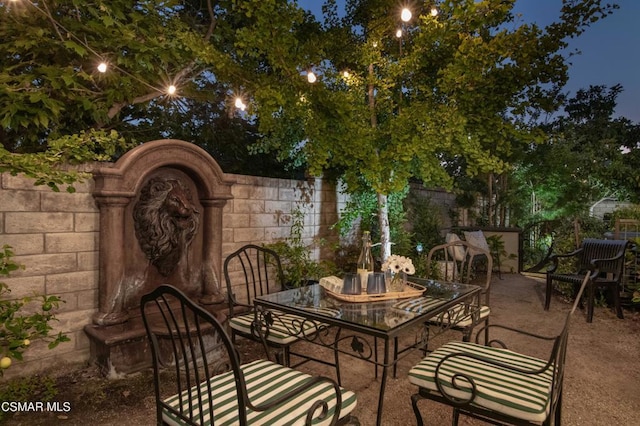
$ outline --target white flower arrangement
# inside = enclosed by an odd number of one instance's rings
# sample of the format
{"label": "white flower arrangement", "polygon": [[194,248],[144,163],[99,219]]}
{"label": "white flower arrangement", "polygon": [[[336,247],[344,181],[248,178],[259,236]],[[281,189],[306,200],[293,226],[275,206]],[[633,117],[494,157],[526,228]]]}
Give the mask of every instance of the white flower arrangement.
{"label": "white flower arrangement", "polygon": [[382,266],[382,270],[389,270],[393,273],[404,272],[408,275],[413,275],[415,272],[415,268],[413,264],[411,259],[407,257],[398,255],[390,255],[387,259]]}

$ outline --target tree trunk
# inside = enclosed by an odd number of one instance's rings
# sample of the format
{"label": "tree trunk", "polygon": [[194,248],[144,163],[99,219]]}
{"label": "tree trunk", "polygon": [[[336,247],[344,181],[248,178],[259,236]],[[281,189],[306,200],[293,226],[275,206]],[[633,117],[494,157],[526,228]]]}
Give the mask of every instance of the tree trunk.
{"label": "tree trunk", "polygon": [[380,230],[381,246],[381,262],[383,263],[391,254],[390,227],[388,213],[388,196],[383,194],[377,194],[378,210],[378,217]]}
{"label": "tree trunk", "polygon": [[502,195],[500,204],[499,217],[500,223],[499,221],[499,226],[507,226],[507,219],[508,215],[507,210],[507,204],[504,200],[508,191],[508,174],[504,173],[500,175],[500,192]]}
{"label": "tree trunk", "polygon": [[370,81],[368,85],[368,103],[370,115],[370,121],[371,127],[375,129],[377,126],[377,120],[375,108],[375,88],[373,84],[374,68],[373,64],[369,64],[368,70],[369,76]]}
{"label": "tree trunk", "polygon": [[488,176],[488,205],[487,209],[488,223],[489,226],[493,226],[495,222],[494,217],[494,211],[493,188],[493,181],[494,177],[493,173],[489,173]]}

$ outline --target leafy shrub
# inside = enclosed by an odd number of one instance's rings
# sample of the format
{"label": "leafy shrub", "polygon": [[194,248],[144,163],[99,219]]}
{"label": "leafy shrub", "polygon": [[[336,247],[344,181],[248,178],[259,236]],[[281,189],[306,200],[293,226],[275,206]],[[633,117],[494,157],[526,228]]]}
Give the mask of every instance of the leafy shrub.
{"label": "leafy shrub", "polygon": [[616,219],[633,219],[640,220],[640,205],[636,204],[636,205],[627,206],[614,211],[612,214],[612,223],[614,224]]}
{"label": "leafy shrub", "polygon": [[311,258],[311,250],[315,244],[325,244],[322,240],[316,241],[311,245],[306,245],[303,238],[305,213],[298,207],[292,213],[290,234],[288,238],[265,246],[273,250],[279,255],[283,270],[285,281],[285,285],[292,287],[297,287],[302,285],[309,280],[317,280],[321,277],[331,275],[335,269],[335,265],[330,261],[326,260],[317,262]]}
{"label": "leafy shrub", "polygon": [[[375,243],[380,241],[380,232],[378,220],[378,212],[377,195],[372,191],[362,191],[349,194],[349,199],[340,215],[340,219],[334,226],[343,238],[349,235],[355,227],[359,226],[360,230],[359,235],[363,231],[370,231],[371,239],[374,244],[372,251],[375,260],[380,264],[380,247]],[[414,254],[413,250],[411,234],[405,229],[408,221],[405,209],[404,202],[409,190],[408,185],[402,191],[388,195],[388,213],[390,232],[390,239],[392,243],[391,253],[407,256]],[[340,263],[347,264],[356,263],[360,241],[354,242],[357,249],[349,250],[345,253],[355,254],[356,258],[352,259],[343,259]]]}
{"label": "leafy shrub", "polygon": [[416,269],[416,276],[434,276],[434,271],[438,269],[432,266],[429,275],[426,270],[430,267],[426,263],[426,257],[428,252],[431,248],[444,242],[444,240],[441,234],[442,224],[441,211],[429,198],[425,198],[410,194],[407,198],[405,204],[407,208],[407,220],[411,227],[411,250],[404,254],[411,257]]}
{"label": "leafy shrub", "polygon": [[[58,393],[55,380],[48,376],[43,376],[33,375],[35,376],[13,379],[4,383],[0,387],[0,401],[30,402],[35,401],[47,402],[52,400]],[[0,410],[0,421],[2,421],[7,412]]]}
{"label": "leafy shrub", "polygon": [[[62,342],[69,341],[68,337],[61,332],[56,335],[50,334],[53,329],[50,323],[55,320],[54,309],[58,308],[62,300],[57,296],[42,296],[25,297],[19,300],[9,300],[10,289],[6,284],[0,282],[0,361],[4,368],[0,368],[0,376],[2,376],[5,369],[9,367],[12,359],[19,360],[23,359],[22,353],[30,346],[32,340],[39,339],[46,339],[50,341],[48,347],[52,349]],[[6,276],[22,267],[12,260],[13,253],[10,246],[4,245],[0,255],[0,276]]]}

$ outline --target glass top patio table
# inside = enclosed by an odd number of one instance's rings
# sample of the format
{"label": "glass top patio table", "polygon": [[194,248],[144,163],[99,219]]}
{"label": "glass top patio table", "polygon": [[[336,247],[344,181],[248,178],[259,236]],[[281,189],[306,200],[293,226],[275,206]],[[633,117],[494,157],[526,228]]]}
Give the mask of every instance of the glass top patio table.
{"label": "glass top patio table", "polygon": [[428,299],[428,303],[405,303],[418,300],[414,298],[409,298],[362,302],[351,302],[340,300],[332,296],[318,284],[283,291],[257,297],[254,302],[258,307],[273,309],[295,314],[309,319],[358,331],[377,337],[393,337],[411,325],[422,322],[439,314],[464,301],[468,301],[480,293],[480,287],[473,285],[441,282],[422,278],[410,277],[409,281],[425,287],[422,297]]}
{"label": "glass top patio table", "polygon": [[[295,315],[305,318],[303,322],[312,321],[316,330],[329,326],[336,326],[341,331],[348,330],[355,332],[355,336],[346,336],[336,337],[336,341],[330,342],[315,339],[315,335],[307,336],[302,330],[305,324],[300,324],[300,330],[292,330],[291,334],[309,342],[319,344],[334,350],[375,364],[377,378],[378,366],[382,367],[376,425],[382,425],[384,395],[389,369],[395,366],[399,359],[399,353],[420,347],[428,342],[430,330],[422,334],[422,340],[398,353],[398,336],[419,324],[423,327],[427,320],[447,316],[449,324],[455,323],[454,316],[463,319],[460,315],[461,309],[456,309],[462,302],[470,308],[463,311],[466,317],[479,310],[479,298],[481,287],[474,285],[443,282],[413,277],[408,280],[425,288],[421,296],[410,298],[382,300],[367,302],[350,302],[341,300],[331,295],[319,284],[286,290],[254,298],[257,316],[264,319],[257,322],[266,328],[259,333],[268,333],[269,316],[282,313]],[[360,334],[374,337],[374,348],[368,352],[362,349],[367,343],[361,339]],[[340,341],[350,341],[359,343],[349,345],[352,350],[359,347],[359,352],[355,353],[340,349]],[[381,339],[384,344],[382,361],[378,357],[377,344],[375,339]],[[393,357],[390,350],[393,345]]]}
{"label": "glass top patio table", "polygon": [[[291,330],[291,334],[309,342],[322,345],[340,353],[344,353],[375,364],[377,377],[378,366],[382,366],[382,374],[377,413],[377,426],[382,425],[384,396],[389,367],[394,367],[399,360],[398,343],[398,336],[414,326],[436,318],[440,315],[448,315],[448,325],[455,324],[454,316],[461,318],[461,309],[456,309],[462,302],[468,306],[463,315],[467,317],[475,312],[479,312],[479,297],[481,290],[480,286],[455,283],[448,283],[414,277],[410,277],[408,281],[426,287],[422,296],[365,302],[351,302],[341,300],[331,295],[319,284],[296,288],[257,297],[254,300],[257,316],[262,318],[255,323],[263,325],[259,333],[268,333],[269,323],[273,321],[273,317],[283,313],[296,315],[303,318],[297,329]],[[338,337],[344,329],[355,332],[354,336],[342,336],[333,341],[326,341],[316,338],[318,334],[306,335],[304,330],[307,321],[313,322],[315,330],[320,330],[329,326],[339,327]],[[384,342],[382,361],[378,359],[377,344],[374,339],[374,348],[367,351],[363,350],[364,345],[369,345],[357,336],[361,334],[379,338]],[[355,353],[340,349],[340,341],[358,342],[349,345],[352,350],[359,349]],[[423,334],[424,342],[417,342],[401,352],[406,352],[428,342],[428,332]],[[395,350],[391,357],[392,345]]]}

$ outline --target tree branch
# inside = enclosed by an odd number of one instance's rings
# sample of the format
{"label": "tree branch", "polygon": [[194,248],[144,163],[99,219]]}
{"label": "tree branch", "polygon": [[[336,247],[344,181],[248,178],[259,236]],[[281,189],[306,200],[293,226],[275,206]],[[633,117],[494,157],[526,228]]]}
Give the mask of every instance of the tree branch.
{"label": "tree branch", "polygon": [[150,101],[151,100],[162,95],[163,93],[159,91],[155,91],[135,98],[130,102],[123,102],[114,104],[109,110],[107,115],[109,119],[114,118],[125,106],[129,105],[133,105]]}
{"label": "tree branch", "polygon": [[[107,114],[108,118],[111,119],[115,117],[125,106],[147,102],[162,95],[163,93],[159,91],[154,91],[147,94],[135,98],[130,102],[123,102],[112,105]],[[205,34],[202,40],[209,41],[217,25],[217,19],[214,10],[212,0],[207,0],[207,8],[211,21]],[[194,71],[196,62],[197,61],[193,60],[176,74],[175,79],[176,83],[182,80],[187,76]]]}

